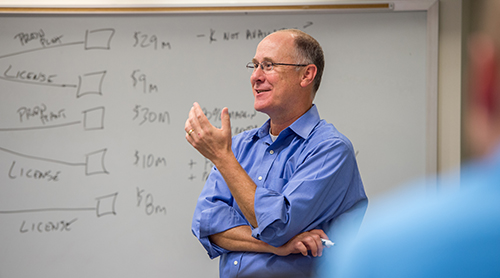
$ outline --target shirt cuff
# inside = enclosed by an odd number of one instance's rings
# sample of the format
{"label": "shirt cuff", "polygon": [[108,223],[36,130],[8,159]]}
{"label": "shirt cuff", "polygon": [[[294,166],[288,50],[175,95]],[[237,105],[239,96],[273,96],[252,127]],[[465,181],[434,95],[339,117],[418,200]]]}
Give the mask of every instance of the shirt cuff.
{"label": "shirt cuff", "polygon": [[252,236],[276,247],[278,247],[284,244],[280,238],[284,231],[289,220],[288,211],[289,207],[289,203],[285,196],[269,189],[258,187],[255,194],[255,213],[258,223],[258,227],[252,229]]}
{"label": "shirt cuff", "polygon": [[[198,238],[212,259],[228,251],[214,244],[212,244],[208,237],[211,235],[225,231],[238,226],[249,225],[245,218],[238,213],[234,208],[227,206],[218,206],[202,211],[201,213],[198,230],[199,228]],[[195,235],[198,234],[194,232]]]}

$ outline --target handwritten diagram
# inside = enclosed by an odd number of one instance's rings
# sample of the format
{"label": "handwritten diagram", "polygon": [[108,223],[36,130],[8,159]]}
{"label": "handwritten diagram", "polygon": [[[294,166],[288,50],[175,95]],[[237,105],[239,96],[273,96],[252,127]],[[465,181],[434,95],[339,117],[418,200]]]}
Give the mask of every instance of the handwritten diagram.
{"label": "handwritten diagram", "polygon": [[[95,72],[85,73],[77,77],[79,82],[75,84],[67,83],[58,83],[54,80],[58,74],[49,74],[41,72],[34,72],[23,69],[17,69],[9,63],[4,70],[0,79],[4,81],[16,82],[33,85],[59,87],[64,88],[72,88],[76,89],[76,96],[79,97],[89,94],[94,94],[101,95],[103,81],[106,74],[106,70]],[[62,36],[57,37],[53,42],[54,44],[47,45],[43,30],[38,33],[30,34],[32,35],[21,33],[15,36],[20,38],[21,44],[25,45],[33,39],[39,39],[41,47],[21,51],[9,54],[0,55],[0,60],[33,52],[42,52],[50,49],[77,46],[83,46],[85,50],[111,50],[111,41],[115,31],[114,29],[100,29],[96,30],[90,30],[86,31],[84,41],[62,43]]]}
{"label": "handwritten diagram", "polygon": [[115,204],[118,193],[114,193],[112,194],[98,197],[95,199],[96,205],[92,207],[85,207],[71,208],[67,207],[63,208],[62,207],[40,208],[33,209],[11,210],[3,210],[5,211],[0,210],[0,214],[20,214],[29,213],[46,212],[63,211],[67,212],[78,211],[90,211],[95,212],[97,217],[101,217],[107,215],[116,215]]}
{"label": "handwritten diagram", "polygon": [[[28,33],[20,32],[12,38],[18,41],[23,50],[7,54],[0,54],[1,82],[16,84],[14,88],[18,90],[37,92],[37,87],[57,88],[72,93],[75,102],[87,96],[104,96],[103,85],[106,78],[107,70],[92,71],[78,75],[69,82],[61,81],[58,72],[28,70],[29,66],[23,63],[23,55],[35,55],[44,56],[46,51],[52,51],[59,49],[80,47],[80,51],[110,51],[115,30],[111,28],[101,29],[87,30],[79,41],[66,41],[64,35],[59,35],[48,38],[43,29]],[[11,161],[3,164],[9,166],[0,174],[12,181],[21,179],[33,182],[61,183],[61,176],[67,167],[82,168],[83,177],[109,174],[106,165],[108,147],[98,147],[93,151],[80,154],[79,160],[55,158],[46,155],[32,154],[22,148],[22,144],[15,147],[3,146],[0,142],[0,156]],[[46,130],[56,130],[65,129],[69,132],[83,132],[105,130],[105,115],[106,107],[99,104],[99,99],[85,104],[97,103],[95,105],[76,113],[82,115],[77,118],[70,118],[69,114],[75,115],[74,111],[70,111],[66,108],[53,108],[51,101],[32,106],[26,105],[18,107],[15,111],[15,117],[9,118],[18,120],[0,121],[0,136],[29,133],[31,137],[37,138],[36,133]],[[26,214],[60,212],[72,213],[77,212],[94,212],[97,217],[117,214],[115,206],[118,192],[104,196],[96,197],[94,206],[76,207],[59,207],[54,203],[49,207],[27,208],[8,208],[0,207],[0,215]],[[30,224],[23,220],[19,230],[20,234],[30,231],[64,230],[68,232],[71,224],[75,222],[76,218],[71,221],[59,221],[57,225],[40,222]],[[68,128],[72,126],[81,126],[78,130]],[[39,166],[30,166],[30,161]],[[70,103],[70,109],[74,109]],[[23,160],[22,164],[17,160]]]}
{"label": "handwritten diagram", "polygon": [[47,112],[47,106],[43,104],[32,109],[24,107],[19,108],[18,111],[20,121],[33,119],[34,118],[38,118],[42,124],[42,125],[27,127],[14,127],[10,128],[4,127],[0,127],[0,132],[6,132],[19,131],[43,129],[48,129],[83,124],[83,130],[96,130],[104,128],[104,121],[105,107],[97,107],[82,111],[82,116],[81,120],[70,121],[62,123],[50,124],[52,122],[60,118],[67,118],[63,110],[59,110],[56,114],[52,112]]}
{"label": "handwritten diagram", "polygon": [[[38,137],[51,142],[61,140],[60,146],[71,150],[71,154],[40,146],[36,151],[25,145],[0,141],[0,177],[8,182],[31,184],[35,187],[40,184],[56,186],[68,183],[69,179],[80,179],[75,184],[93,183],[94,179],[111,180],[123,174],[121,169],[115,172],[108,170],[117,168],[117,162],[130,166],[132,170],[146,176],[149,171],[171,171],[180,165],[168,152],[148,148],[146,144],[141,144],[128,150],[113,150],[114,144],[109,141],[123,141],[129,134],[123,131],[133,128],[147,130],[179,124],[179,115],[159,104],[171,101],[164,96],[171,93],[169,84],[159,78],[155,64],[169,70],[179,68],[181,72],[189,63],[172,62],[188,58],[177,55],[182,49],[183,42],[176,37],[158,30],[135,28],[117,31],[115,27],[82,28],[83,32],[59,32],[42,26],[38,29],[17,31],[9,38],[14,50],[7,53],[0,52],[0,81],[13,91],[34,95],[33,101],[19,101],[16,107],[11,107],[3,112],[8,117],[0,118],[0,135],[4,138],[22,138],[33,145],[39,144]],[[72,206],[52,204],[33,208],[29,204],[22,207],[0,207],[0,215],[22,214],[94,212],[99,217],[118,214],[115,205],[119,190],[110,189],[113,193],[97,197],[95,206]],[[222,29],[208,25],[203,28],[207,33],[194,32],[188,35],[202,48],[202,42],[214,45],[232,41],[241,41],[253,44],[278,28]],[[179,177],[189,184],[199,186],[205,181],[213,165],[204,158],[192,156],[183,168]],[[137,207],[142,209],[146,215],[167,215],[167,207],[158,197],[153,200],[152,189],[138,184],[136,195]],[[252,109],[230,109],[233,135],[258,127],[261,121],[255,122],[258,113]],[[221,125],[220,120],[221,106],[211,105],[202,108],[208,118],[216,127]],[[36,222],[31,224],[23,222],[19,231],[36,231],[38,227],[51,226],[44,222]],[[123,66],[111,65],[101,61],[119,53]],[[109,135],[109,129],[117,130],[117,120],[125,125],[120,127],[121,136]],[[66,219],[58,224],[65,229],[74,226],[75,221]],[[130,53],[141,53],[156,60],[147,60],[147,66],[142,65],[146,58],[135,57]],[[310,21],[305,21],[300,28],[308,28],[314,24]],[[129,88],[133,95],[126,95],[122,88]],[[124,98],[129,98],[123,105],[117,104]],[[81,140],[65,140],[78,137],[86,138]],[[173,60],[164,64],[160,59]],[[128,189],[132,198],[134,190]],[[178,128],[179,132],[182,137],[182,128]],[[120,91],[109,89],[119,87]],[[15,100],[23,100],[16,95]],[[115,121],[110,124],[110,117]]]}

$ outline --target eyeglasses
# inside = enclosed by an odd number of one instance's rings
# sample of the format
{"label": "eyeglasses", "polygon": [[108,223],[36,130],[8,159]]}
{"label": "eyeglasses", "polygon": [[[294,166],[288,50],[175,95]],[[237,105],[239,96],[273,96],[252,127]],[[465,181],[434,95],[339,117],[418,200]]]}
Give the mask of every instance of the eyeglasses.
{"label": "eyeglasses", "polygon": [[246,67],[249,69],[251,69],[254,71],[260,66],[261,69],[265,72],[270,72],[272,69],[273,71],[274,66],[278,65],[287,66],[293,66],[302,67],[310,65],[308,64],[295,64],[279,63],[275,63],[267,61],[264,61],[260,63],[251,62],[247,63]]}

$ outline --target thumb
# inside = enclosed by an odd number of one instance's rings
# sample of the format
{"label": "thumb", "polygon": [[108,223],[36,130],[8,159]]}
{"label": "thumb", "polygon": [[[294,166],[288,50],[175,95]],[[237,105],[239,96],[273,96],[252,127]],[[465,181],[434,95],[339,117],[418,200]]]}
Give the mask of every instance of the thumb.
{"label": "thumb", "polygon": [[231,127],[230,118],[228,110],[228,108],[226,107],[222,109],[221,114],[221,118],[222,130],[226,132],[230,132],[228,133],[231,134]]}

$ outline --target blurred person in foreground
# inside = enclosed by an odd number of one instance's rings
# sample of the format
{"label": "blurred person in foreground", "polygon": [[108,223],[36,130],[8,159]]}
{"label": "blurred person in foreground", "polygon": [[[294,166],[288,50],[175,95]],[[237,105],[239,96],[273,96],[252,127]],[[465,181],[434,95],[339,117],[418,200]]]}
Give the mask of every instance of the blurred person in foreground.
{"label": "blurred person in foreground", "polygon": [[352,240],[352,244],[337,246],[335,257],[328,257],[319,272],[318,277],[381,277],[385,278],[398,277],[500,277],[500,0],[490,0],[483,3],[480,15],[481,23],[469,42],[469,85],[466,101],[466,118],[468,142],[474,157],[473,161],[462,167],[460,181],[442,176],[439,179],[438,189],[443,189],[459,183],[461,189],[451,193],[438,190],[437,194],[426,192],[417,192],[419,187],[411,187],[377,201],[383,205],[370,207],[358,236]]}

